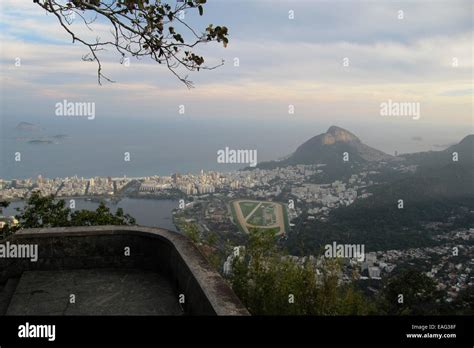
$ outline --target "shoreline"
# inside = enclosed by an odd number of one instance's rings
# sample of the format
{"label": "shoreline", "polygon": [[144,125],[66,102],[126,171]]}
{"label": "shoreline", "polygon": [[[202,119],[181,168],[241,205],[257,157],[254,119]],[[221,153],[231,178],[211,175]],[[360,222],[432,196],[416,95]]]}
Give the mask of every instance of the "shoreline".
{"label": "shoreline", "polygon": [[[118,200],[114,201],[110,200],[105,201],[97,197],[91,201],[88,196],[71,196],[70,199],[77,199],[75,210],[95,210],[102,200],[113,214],[118,207],[124,209],[124,213],[131,214],[137,221],[137,225],[153,227],[160,227],[174,231],[178,230],[174,220],[174,211],[178,205],[178,201],[171,199],[146,199],[130,197],[122,197]],[[26,204],[26,199],[11,201],[9,207],[3,209],[3,211],[0,215],[6,217],[15,216],[20,213],[15,209],[23,209]],[[66,199],[66,205],[70,204]],[[162,213],[155,213],[158,211]]]}
{"label": "shoreline", "polygon": [[[55,199],[60,199],[64,200],[71,199],[80,199],[99,203],[104,200],[110,202],[120,202],[123,198],[136,199],[142,199],[163,201],[167,200],[172,201],[178,200],[179,198],[170,197],[150,196],[151,195],[140,197],[141,196],[129,195],[119,196],[97,195],[99,196],[82,195],[78,196],[77,195],[73,196],[55,196]],[[21,198],[9,199],[4,199],[4,201],[11,203],[25,201],[28,199],[25,197]]]}

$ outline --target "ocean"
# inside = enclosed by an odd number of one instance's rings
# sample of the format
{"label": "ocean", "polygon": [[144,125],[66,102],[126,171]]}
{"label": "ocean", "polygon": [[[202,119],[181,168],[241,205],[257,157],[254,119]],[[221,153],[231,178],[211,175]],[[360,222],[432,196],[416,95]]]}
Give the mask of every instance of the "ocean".
{"label": "ocean", "polygon": [[[170,175],[176,172],[185,173],[197,173],[203,170],[231,171],[244,167],[244,164],[222,164],[217,162],[217,151],[224,148],[258,150],[258,161],[277,159],[294,151],[301,141],[301,136],[278,127],[257,128],[244,123],[228,124],[190,120],[147,120],[119,119],[115,120],[59,119],[52,122],[41,122],[25,121],[40,125],[41,130],[31,132],[14,130],[18,122],[3,122],[1,131],[0,148],[1,159],[0,178],[7,179],[36,177],[40,175],[50,178],[72,176],[86,177],[103,176],[121,177],[125,175],[129,177],[138,177],[154,175]],[[35,139],[50,140],[50,143],[28,143]],[[15,161],[15,153],[21,153],[21,161]],[[130,161],[125,161],[125,153],[130,154]],[[52,138],[56,135],[65,135],[65,137]]]}
{"label": "ocean", "polygon": [[[224,120],[198,119],[184,116],[171,118],[121,118],[107,117],[90,120],[83,118],[33,118],[3,117],[0,123],[0,178],[5,179],[45,177],[49,178],[73,176],[86,177],[102,176],[123,177],[139,177],[155,175],[170,175],[174,173],[198,173],[202,170],[232,171],[247,166],[244,164],[223,164],[217,162],[217,152],[227,147],[234,150],[257,150],[257,162],[279,159],[291,154],[298,146],[310,138],[324,132],[332,125],[317,119],[286,121],[276,118],[272,121],[267,119],[243,120],[228,119]],[[408,126],[380,124],[341,123],[334,119],[334,123],[352,132],[368,145],[392,154],[396,151],[400,153],[443,149],[449,145],[458,142],[473,130],[465,129],[435,127],[414,123]],[[15,126],[22,121],[38,125],[41,129],[34,131],[17,131]],[[21,161],[14,160],[19,153]],[[124,160],[128,153],[130,161]],[[41,142],[30,143],[33,139]]]}

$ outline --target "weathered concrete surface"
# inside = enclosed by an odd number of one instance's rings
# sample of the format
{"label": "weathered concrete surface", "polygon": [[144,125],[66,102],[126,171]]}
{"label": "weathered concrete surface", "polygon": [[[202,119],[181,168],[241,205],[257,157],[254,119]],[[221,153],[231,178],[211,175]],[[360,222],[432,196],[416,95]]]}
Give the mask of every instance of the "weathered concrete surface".
{"label": "weathered concrete surface", "polygon": [[[157,273],[139,270],[105,269],[93,269],[89,270],[41,271],[30,271],[24,272],[8,307],[6,315],[182,315],[183,312],[178,302],[178,297],[168,280]],[[75,295],[74,300],[71,304],[71,294]]]}
{"label": "weathered concrete surface", "polygon": [[0,315],[2,315],[6,313],[12,297],[16,289],[17,285],[19,281],[19,278],[11,278],[2,286],[4,287],[0,286]]}
{"label": "weathered concrete surface", "polygon": [[[248,315],[248,312],[222,277],[214,271],[193,243],[185,236],[164,229],[134,226],[95,226],[91,227],[78,227],[23,230],[9,237],[10,243],[25,244],[38,244],[38,262],[22,259],[0,259],[0,285],[12,278],[19,278],[25,271],[46,270],[63,270],[107,268],[126,269],[135,268],[159,273],[167,278],[176,294],[185,295],[184,311],[188,314],[207,315]],[[130,251],[130,255],[126,256],[127,247]]]}

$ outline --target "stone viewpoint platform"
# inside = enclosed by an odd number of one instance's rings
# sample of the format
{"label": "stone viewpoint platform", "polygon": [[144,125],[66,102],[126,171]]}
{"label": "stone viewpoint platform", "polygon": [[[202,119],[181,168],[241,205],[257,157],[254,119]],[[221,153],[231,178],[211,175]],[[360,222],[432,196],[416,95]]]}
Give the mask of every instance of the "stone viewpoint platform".
{"label": "stone viewpoint platform", "polygon": [[0,258],[0,315],[250,315],[226,282],[208,263],[203,256],[187,237],[165,229],[134,226],[94,226],[59,228],[33,229],[21,230],[0,243],[1,244],[37,246],[37,260],[30,258]]}

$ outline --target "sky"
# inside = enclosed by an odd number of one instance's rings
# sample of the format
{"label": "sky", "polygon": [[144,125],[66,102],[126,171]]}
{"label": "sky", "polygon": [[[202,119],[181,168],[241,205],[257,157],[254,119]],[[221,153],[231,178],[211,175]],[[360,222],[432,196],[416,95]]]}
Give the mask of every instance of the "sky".
{"label": "sky", "polygon": [[[0,23],[0,63],[1,111],[3,120],[54,119],[55,103],[65,100],[95,102],[97,118],[171,119],[179,116],[179,105],[186,105],[186,117],[221,123],[236,121],[256,124],[264,131],[266,123],[278,124],[282,127],[289,123],[311,124],[316,122],[326,128],[334,123],[361,133],[380,146],[397,138],[394,129],[423,135],[433,131],[439,134],[450,133],[450,139],[440,139],[439,143],[454,141],[472,132],[473,111],[473,2],[469,0],[421,1],[208,0],[202,17],[193,12],[186,13],[186,20],[202,32],[209,23],[225,25],[229,28],[230,42],[227,49],[216,43],[203,44],[198,50],[210,65],[217,64],[224,58],[225,65],[214,70],[191,73],[189,77],[196,86],[189,90],[163,66],[151,61],[131,59],[130,66],[120,65],[120,58],[111,51],[102,55],[103,73],[117,82],[98,85],[96,64],[80,60],[88,50],[79,43],[72,43],[69,35],[58,24],[57,19],[29,0],[2,0]],[[421,116],[417,121],[411,118],[381,117],[380,104],[388,101],[420,103]],[[109,28],[104,21],[98,20],[89,32],[78,20],[73,23],[73,28],[86,38],[107,37]],[[288,114],[288,105],[294,105],[294,114]],[[17,58],[21,58],[21,66],[14,66]],[[235,57],[239,59],[239,66],[234,66]],[[389,141],[384,134],[392,134]]]}

